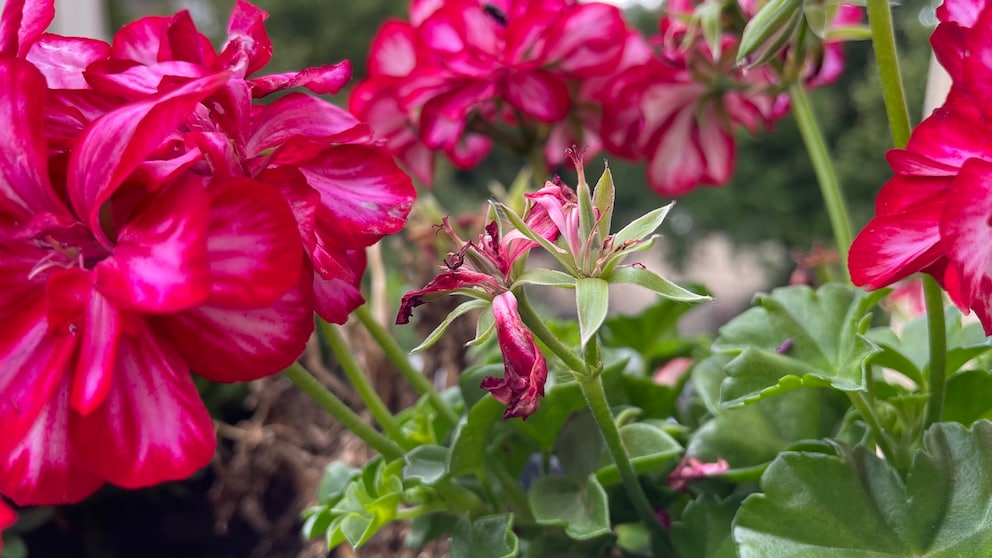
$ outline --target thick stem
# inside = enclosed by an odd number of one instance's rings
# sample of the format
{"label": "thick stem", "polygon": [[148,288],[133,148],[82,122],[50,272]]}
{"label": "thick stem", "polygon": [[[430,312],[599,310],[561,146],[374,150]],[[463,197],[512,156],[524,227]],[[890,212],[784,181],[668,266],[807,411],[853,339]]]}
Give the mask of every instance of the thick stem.
{"label": "thick stem", "polygon": [[941,288],[931,276],[923,274],[924,290],[927,312],[930,362],[929,362],[929,396],[923,429],[924,431],[932,424],[941,420],[944,406],[946,383],[946,329],[944,315],[944,302]]}
{"label": "thick stem", "polygon": [[372,448],[390,460],[401,458],[404,451],[396,444],[371,427],[356,413],[315,378],[300,363],[295,363],[283,372],[299,389],[314,401],[346,428]]}
{"label": "thick stem", "polygon": [[656,557],[670,555],[670,546],[667,533],[653,510],[639,481],[635,470],[621,438],[620,434],[609,407],[601,377],[600,375],[591,374],[577,379],[583,394],[598,426],[620,475],[625,490],[641,520],[650,531]]}
{"label": "thick stem", "polygon": [[602,365],[599,359],[598,341],[591,341],[585,352],[588,361],[584,360],[570,348],[564,344],[551,332],[529,304],[522,290],[517,294],[519,314],[528,329],[565,363],[570,368],[580,387],[617,468],[626,491],[643,523],[650,531],[656,556],[669,556],[671,552],[668,536],[651,506],[637,477],[636,472],[623,444],[619,431],[611,413],[600,374]]}
{"label": "thick stem", "polygon": [[338,326],[320,320],[320,326],[324,337],[339,363],[345,376],[355,389],[360,398],[369,410],[375,420],[380,424],[387,435],[395,441],[401,442],[405,440],[402,430],[395,418],[384,403],[359,365],[340,331]]}
{"label": "thick stem", "polygon": [[889,0],[867,0],[867,14],[871,29],[872,42],[882,87],[883,98],[894,146],[900,148],[905,147],[909,139],[911,128],[896,50],[895,38]]}
{"label": "thick stem", "polygon": [[403,350],[382,324],[375,319],[367,306],[361,306],[354,313],[380,346],[389,360],[419,394],[426,395],[434,408],[442,419],[450,425],[455,425],[458,421],[458,416],[450,406],[443,400],[430,381],[412,365],[408,357],[407,352]]}
{"label": "thick stem", "polygon": [[841,189],[823,135],[814,115],[802,83],[794,82],[789,87],[789,94],[794,116],[811,160],[829,216],[840,260],[846,277],[848,253],[852,240],[851,228]]}

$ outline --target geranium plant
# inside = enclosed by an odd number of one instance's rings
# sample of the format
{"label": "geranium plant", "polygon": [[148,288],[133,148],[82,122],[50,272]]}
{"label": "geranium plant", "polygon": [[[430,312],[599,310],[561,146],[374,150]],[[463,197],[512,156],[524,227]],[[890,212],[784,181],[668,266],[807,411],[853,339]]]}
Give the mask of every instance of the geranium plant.
{"label": "geranium plant", "polygon": [[[349,112],[311,93],[338,93],[351,78],[348,61],[288,73],[264,74],[273,50],[262,9],[236,0],[223,44],[216,50],[186,12],[130,22],[109,42],[44,33],[54,14],[53,0],[7,0],[0,16],[0,121],[13,142],[0,152],[0,491],[0,531],[13,526],[22,507],[79,502],[108,483],[131,490],[189,476],[209,462],[217,448],[213,422],[192,378],[239,383],[281,373],[379,455],[358,467],[332,462],[303,519],[303,535],[360,548],[392,521],[411,522],[409,546],[445,538],[452,557],[647,556],[659,557],[798,556],[983,556],[992,554],[992,408],[991,333],[989,93],[992,6],[969,0],[944,0],[931,45],[954,82],[944,105],[910,130],[886,0],[868,0],[866,9],[832,0],[715,0],[668,2],[653,37],[641,36],[613,5],[567,0],[412,0],[408,20],[386,22],[373,41],[367,77],[350,92]],[[592,181],[584,166],[597,153],[644,161],[647,187],[668,197],[727,182],[734,170],[736,132],[758,133],[790,113],[797,121],[829,214],[845,282],[777,287],[721,327],[714,338],[680,336],[677,323],[688,308],[711,300],[703,286],[679,286],[640,263],[673,205],[667,201],[626,224],[615,220],[618,188],[609,169]],[[455,385],[441,392],[364,303],[365,249],[403,228],[418,196],[408,172],[426,188],[433,182],[437,154],[466,169],[484,160],[495,143],[515,151],[527,169],[511,190],[471,220],[443,217],[436,225],[437,272],[388,305],[402,326],[450,303],[414,353],[430,351],[457,320],[473,320],[476,332]],[[841,190],[806,90],[832,84],[843,70],[843,41],[871,38],[895,148],[886,155],[895,177],[880,187],[875,216],[853,240]],[[380,397],[340,329],[353,316],[421,398],[408,409],[391,410]],[[314,328],[375,422],[370,424],[298,361]],[[653,293],[658,301],[636,316],[612,315],[609,302],[617,287]],[[574,301],[567,319],[549,319],[542,294],[558,289]],[[921,289],[926,306],[899,316],[889,310]]]}

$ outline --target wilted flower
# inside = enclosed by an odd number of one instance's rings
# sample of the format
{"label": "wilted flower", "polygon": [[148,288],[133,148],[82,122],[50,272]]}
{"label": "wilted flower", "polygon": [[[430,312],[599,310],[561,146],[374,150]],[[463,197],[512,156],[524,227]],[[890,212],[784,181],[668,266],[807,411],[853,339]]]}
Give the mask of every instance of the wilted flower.
{"label": "wilted flower", "polygon": [[503,378],[487,377],[482,381],[481,387],[492,393],[493,397],[507,407],[503,418],[521,417],[525,419],[536,411],[540,402],[544,395],[544,386],[547,379],[547,363],[530,332],[520,318],[517,308],[517,301],[512,292],[504,292],[494,297],[492,305],[497,337],[504,361],[504,374]]}
{"label": "wilted flower", "polygon": [[987,139],[992,132],[989,109],[992,98],[987,85],[992,78],[986,54],[992,52],[992,9],[969,2],[950,0],[937,11],[941,22],[930,39],[937,57],[954,81],[946,103],[915,128],[905,149],[889,151],[888,160],[895,175],[881,190],[876,200],[876,214],[856,238],[851,248],[849,262],[851,277],[855,284],[873,288],[888,286],[918,271],[929,273],[939,281],[959,308],[974,310],[988,333],[992,334],[992,274],[988,265],[992,258],[992,236],[989,221],[992,214],[992,154]]}

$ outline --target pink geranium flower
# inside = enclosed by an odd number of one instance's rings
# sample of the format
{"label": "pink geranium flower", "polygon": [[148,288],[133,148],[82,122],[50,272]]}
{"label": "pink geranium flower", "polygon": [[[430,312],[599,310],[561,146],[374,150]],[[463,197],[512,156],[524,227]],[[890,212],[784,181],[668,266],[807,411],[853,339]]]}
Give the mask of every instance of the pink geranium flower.
{"label": "pink geranium flower", "polygon": [[915,128],[905,149],[891,151],[887,157],[895,175],[882,189],[876,201],[876,215],[855,239],[850,251],[849,266],[854,284],[875,288],[886,286],[919,271],[934,275],[962,310],[974,310],[988,333],[992,334],[992,275],[989,264],[992,260],[990,218],[992,214],[992,154],[987,139],[992,132],[992,121],[988,112],[990,69],[987,64],[988,54],[992,52],[992,9],[972,3],[950,0],[937,11],[942,22],[930,38],[938,59],[952,76],[953,85],[946,103]]}
{"label": "pink geranium flower", "polygon": [[[373,42],[368,65],[368,78],[358,85],[349,105],[361,118],[366,118],[419,179],[429,184],[433,167],[430,150],[443,151],[458,167],[471,168],[487,156],[494,140],[522,152],[539,149],[546,138],[553,137],[553,144],[569,145],[574,141],[598,145],[600,90],[622,61],[630,32],[615,5],[560,0],[480,2],[476,0],[434,2],[412,1],[410,22],[386,22]],[[549,164],[561,163],[563,149],[554,148],[543,151]]]}
{"label": "pink geranium flower", "polygon": [[343,323],[351,311],[363,302],[358,288],[365,260],[355,254],[388,234],[396,233],[404,224],[416,194],[409,177],[398,168],[388,152],[372,140],[369,127],[353,115],[324,100],[300,93],[290,93],[265,106],[253,104],[252,100],[299,85],[319,93],[336,93],[352,76],[349,62],[291,73],[255,76],[270,60],[272,47],[263,25],[268,14],[243,0],[236,2],[228,27],[228,39],[218,54],[184,11],[172,17],[147,17],[124,27],[114,40],[108,60],[88,66],[85,78],[103,95],[133,98],[170,89],[193,77],[228,71],[229,80],[216,92],[205,98],[172,139],[171,164],[160,163],[152,172],[173,171],[202,154],[206,162],[194,166],[191,171],[212,176],[250,178],[277,187],[293,210],[301,239],[313,270],[313,287],[317,312],[328,321]]}
{"label": "pink geranium flower", "polygon": [[[251,96],[300,85],[322,93],[336,89],[349,77],[345,65],[258,78],[250,77],[267,62],[271,48],[261,24],[265,14],[243,1],[235,5],[226,46],[217,54],[184,13],[170,18],[148,18],[123,29],[112,45],[43,35],[52,2],[10,1],[0,20],[0,127],[17,132],[8,148],[0,151],[0,318],[4,323],[0,351],[0,492],[22,505],[77,502],[106,482],[131,488],[187,477],[211,459],[216,443],[212,422],[194,386],[191,372],[215,381],[244,381],[279,372],[298,358],[313,328],[313,310],[339,322],[362,301],[357,286],[364,264],[363,248],[402,226],[414,194],[410,181],[370,138],[367,128],[346,112],[301,94],[290,94],[265,107],[252,105]],[[77,57],[59,51],[57,46],[80,46]]]}

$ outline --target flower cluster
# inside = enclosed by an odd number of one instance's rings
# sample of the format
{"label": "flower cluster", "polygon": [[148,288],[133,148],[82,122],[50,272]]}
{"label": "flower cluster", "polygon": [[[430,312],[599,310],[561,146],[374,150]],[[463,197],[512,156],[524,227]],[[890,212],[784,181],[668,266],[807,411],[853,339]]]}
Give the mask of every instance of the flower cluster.
{"label": "flower cluster", "polygon": [[216,444],[212,421],[198,395],[190,372],[218,382],[242,381],[276,373],[297,359],[313,327],[313,310],[329,321],[341,322],[362,301],[357,287],[364,267],[363,248],[402,227],[415,194],[411,182],[358,119],[324,101],[296,92],[263,106],[252,101],[298,85],[323,94],[339,90],[351,77],[347,62],[297,73],[255,76],[268,63],[272,48],[263,26],[266,13],[241,0],[233,8],[225,44],[218,53],[186,13],[141,19],[124,27],[110,43],[43,33],[55,14],[53,0],[7,0],[0,18],[0,127],[18,132],[0,156],[0,315],[5,325],[0,345],[0,491],[21,505],[79,501],[106,482],[130,488],[186,477],[210,461]]}
{"label": "flower cluster", "polygon": [[[410,21],[389,21],[382,27],[372,44],[368,66],[368,78],[358,85],[350,98],[350,110],[368,121],[420,181],[430,184],[433,173],[433,150],[443,152],[456,165],[469,169],[488,155],[495,137],[524,153],[544,145],[548,134],[557,139],[544,148],[551,164],[560,163],[565,148],[577,140],[589,144],[584,103],[595,100],[589,87],[602,88],[606,77],[624,58],[624,37],[632,36],[616,7],[600,3],[580,3],[574,0],[505,0],[493,2],[411,0]],[[499,128],[505,124],[524,127],[529,132],[518,138]],[[548,133],[538,138],[539,128]]]}
{"label": "flower cluster", "polygon": [[895,176],[884,185],[876,200],[876,214],[856,238],[850,251],[849,264],[852,280],[858,285],[874,288],[885,287],[920,270],[935,277],[962,310],[974,310],[988,334],[992,334],[992,180],[992,152],[988,140],[992,130],[992,97],[988,86],[992,77],[988,63],[992,50],[992,6],[963,0],[946,0],[937,12],[940,23],[930,39],[935,55],[951,76],[953,84],[946,102],[915,128],[905,149],[892,150],[887,157]]}
{"label": "flower cluster", "polygon": [[[368,78],[357,86],[350,102],[352,110],[367,120],[420,181],[431,183],[435,151],[443,151],[455,165],[470,169],[486,156],[495,140],[521,153],[540,153],[548,166],[561,163],[563,150],[573,144],[587,145],[587,157],[603,149],[618,156],[647,162],[647,180],[655,191],[670,196],[683,194],[702,184],[723,184],[730,179],[734,161],[734,130],[740,126],[757,133],[787,112],[786,81],[795,78],[812,87],[835,81],[844,65],[840,45],[829,36],[828,30],[860,22],[861,10],[841,5],[821,39],[804,39],[801,61],[780,44],[773,52],[775,64],[759,64],[750,69],[738,49],[745,22],[758,11],[759,4],[748,0],[697,2],[682,0],[667,3],[657,36],[646,39],[625,24],[615,6],[566,0],[480,2],[476,0],[445,2],[412,0],[409,21],[386,22],[373,43],[368,64]],[[803,11],[797,2],[789,14],[798,18],[778,42],[787,43]],[[701,13],[708,13],[719,32],[710,34]]]}

